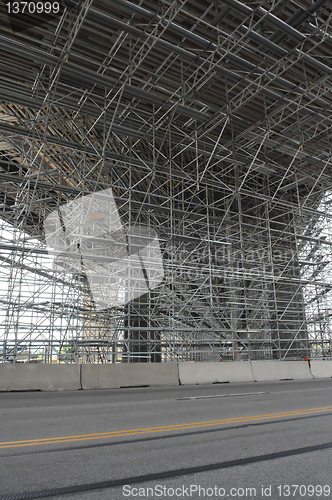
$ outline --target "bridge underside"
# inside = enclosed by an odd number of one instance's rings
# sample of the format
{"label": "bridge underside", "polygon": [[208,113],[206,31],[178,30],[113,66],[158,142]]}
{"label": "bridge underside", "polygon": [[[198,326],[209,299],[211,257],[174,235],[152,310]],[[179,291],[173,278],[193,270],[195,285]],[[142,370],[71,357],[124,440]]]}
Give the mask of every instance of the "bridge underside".
{"label": "bridge underside", "polygon": [[[3,361],[159,362],[181,360],[211,360],[289,358],[330,355],[332,334],[330,318],[331,264],[331,109],[332,71],[329,64],[332,45],[331,3],[325,0],[292,2],[220,0],[215,2],[190,0],[138,1],[119,0],[70,2],[61,3],[59,14],[43,19],[28,14],[10,18],[2,6],[0,36],[1,60],[0,105],[0,319],[0,352]],[[124,229],[143,225],[157,232],[165,276],[158,286],[125,304],[97,310],[84,272],[53,271],[45,243],[44,220],[53,211],[76,198],[111,188]]]}

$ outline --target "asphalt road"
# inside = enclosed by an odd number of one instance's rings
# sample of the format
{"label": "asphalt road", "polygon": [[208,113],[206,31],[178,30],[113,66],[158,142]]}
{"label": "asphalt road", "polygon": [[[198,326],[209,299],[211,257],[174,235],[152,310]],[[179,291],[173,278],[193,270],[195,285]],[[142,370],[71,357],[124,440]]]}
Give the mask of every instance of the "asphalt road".
{"label": "asphalt road", "polygon": [[332,380],[313,380],[309,381],[288,381],[268,383],[218,384],[203,386],[124,389],[51,393],[32,392],[20,393],[0,393],[0,500],[17,500],[35,498],[114,500],[129,498],[256,498],[287,499],[332,498]]}

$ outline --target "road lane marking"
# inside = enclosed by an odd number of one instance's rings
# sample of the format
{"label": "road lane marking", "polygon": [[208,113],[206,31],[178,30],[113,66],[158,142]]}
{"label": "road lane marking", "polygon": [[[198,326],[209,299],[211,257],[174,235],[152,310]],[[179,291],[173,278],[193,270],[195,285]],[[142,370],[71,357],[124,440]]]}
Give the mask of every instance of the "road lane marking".
{"label": "road lane marking", "polygon": [[196,396],[180,398],[177,400],[190,400],[199,399],[212,398],[231,397],[237,396],[256,395],[267,394],[267,392],[251,392],[247,393],[237,393],[231,394],[211,395]]}
{"label": "road lane marking", "polygon": [[252,422],[256,420],[266,420],[294,416],[307,415],[332,411],[332,406],[327,407],[311,408],[301,410],[297,410],[285,412],[269,414],[256,415],[244,417],[236,417],[220,420],[205,421],[182,424],[177,424],[158,427],[153,427],[133,429],[118,431],[112,431],[104,433],[88,434],[56,437],[52,438],[43,438],[31,440],[4,442],[0,443],[0,449],[14,448],[19,447],[33,446],[90,440],[129,436],[178,430],[191,429],[236,423]]}

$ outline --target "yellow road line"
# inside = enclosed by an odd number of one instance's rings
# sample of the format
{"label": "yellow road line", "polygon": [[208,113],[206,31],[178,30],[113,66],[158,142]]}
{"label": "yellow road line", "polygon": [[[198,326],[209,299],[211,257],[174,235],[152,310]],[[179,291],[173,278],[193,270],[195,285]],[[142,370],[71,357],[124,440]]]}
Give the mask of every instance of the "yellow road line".
{"label": "yellow road line", "polygon": [[81,441],[119,437],[124,437],[128,436],[170,431],[190,429],[220,425],[239,423],[252,422],[257,420],[261,420],[286,417],[292,416],[307,415],[332,411],[332,406],[327,407],[311,408],[308,409],[278,413],[257,415],[244,417],[236,417],[220,420],[205,421],[182,424],[177,424],[158,427],[153,427],[133,429],[118,431],[113,431],[102,433],[67,436],[22,441],[0,442],[0,449],[19,447],[33,446]]}

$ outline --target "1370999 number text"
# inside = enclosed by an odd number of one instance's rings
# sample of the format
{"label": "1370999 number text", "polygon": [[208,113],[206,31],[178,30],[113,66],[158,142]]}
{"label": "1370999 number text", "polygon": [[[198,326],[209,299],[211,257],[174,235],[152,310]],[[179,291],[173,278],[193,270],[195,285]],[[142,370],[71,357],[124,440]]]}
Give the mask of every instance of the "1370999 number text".
{"label": "1370999 number text", "polygon": [[15,1],[13,2],[9,2],[5,4],[7,8],[7,13],[10,14],[58,14],[60,10],[60,4],[57,2],[47,2],[49,1],[44,2],[38,1],[40,2],[27,2],[23,1],[19,2]]}

